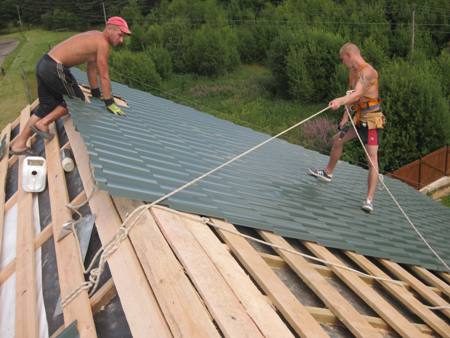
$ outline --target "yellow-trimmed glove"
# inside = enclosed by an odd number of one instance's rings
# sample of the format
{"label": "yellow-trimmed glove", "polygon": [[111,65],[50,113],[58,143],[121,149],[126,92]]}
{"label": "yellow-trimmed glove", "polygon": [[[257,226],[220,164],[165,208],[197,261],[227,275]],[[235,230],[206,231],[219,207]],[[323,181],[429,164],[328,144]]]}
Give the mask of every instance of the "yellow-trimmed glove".
{"label": "yellow-trimmed glove", "polygon": [[106,99],[104,100],[106,107],[107,110],[111,113],[117,116],[125,116],[126,114],[127,113],[123,112],[121,108],[114,103],[114,99],[110,98],[112,99]]}

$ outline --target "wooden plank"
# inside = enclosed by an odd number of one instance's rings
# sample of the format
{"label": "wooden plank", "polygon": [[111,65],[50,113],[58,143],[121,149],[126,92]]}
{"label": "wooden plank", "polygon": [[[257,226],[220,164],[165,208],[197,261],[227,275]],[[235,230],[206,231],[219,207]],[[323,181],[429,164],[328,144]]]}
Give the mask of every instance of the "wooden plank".
{"label": "wooden plank", "polygon": [[[216,329],[208,312],[198,294],[186,275],[184,269],[175,256],[149,211],[145,210],[137,220],[136,224],[129,234],[131,240],[157,300],[174,336],[203,337],[216,337],[220,336]],[[116,206],[122,218],[143,203],[121,198],[114,198]]]}
{"label": "wooden plank", "polygon": [[450,279],[446,282],[441,279],[431,272],[422,267],[416,266],[412,266],[412,270],[420,276],[425,280],[431,285],[437,288],[450,298]]}
{"label": "wooden plank", "polygon": [[[355,336],[360,337],[382,337],[367,321],[335,288],[330,285],[328,281],[315,270],[311,266],[306,259],[300,256],[275,248],[275,250],[289,265],[305,283],[312,290]],[[292,246],[283,238],[275,234],[264,231],[259,231],[259,233],[266,241],[288,249],[294,250]]]}
{"label": "wooden plank", "polygon": [[[288,288],[268,265],[264,261],[255,249],[243,238],[237,235],[218,229],[218,233],[231,249],[234,254],[245,268],[252,276],[259,286],[270,298],[279,311],[280,311],[286,320],[299,335],[303,337],[329,337],[320,325],[297,299]],[[236,228],[231,224],[218,220],[214,220],[215,223],[226,229],[237,232]]]}
{"label": "wooden plank", "polygon": [[161,231],[183,266],[222,332],[225,336],[234,337],[238,335],[250,337],[262,337],[262,334],[244,308],[241,303],[209,257],[190,231],[185,226],[186,221],[177,214],[171,212],[160,208],[153,208],[151,212]]}
{"label": "wooden plank", "polygon": [[5,142],[3,152],[4,150],[4,157],[0,161],[0,255],[2,251],[3,235],[4,223],[6,207],[5,202],[6,202],[5,197],[5,191],[6,181],[8,169],[9,147],[11,127],[11,124],[8,124],[4,129],[0,137],[0,143],[4,136],[5,138]]}
{"label": "wooden plank", "polygon": [[[33,218],[33,198],[32,193],[25,192],[22,188],[22,175],[18,174],[18,204],[17,227],[16,256],[16,280],[15,331],[16,337],[31,338],[38,337],[37,305],[36,274],[36,269],[33,243],[35,232]],[[20,128],[22,131],[25,127],[30,115],[30,107],[28,106],[21,111]],[[23,164],[24,157],[20,155],[19,164],[19,173],[21,173]]]}
{"label": "wooden plank", "polygon": [[52,223],[50,223],[35,237],[34,242],[34,249],[36,250],[40,248],[46,241],[50,239],[50,238],[53,234],[53,227]]}
{"label": "wooden plank", "polygon": [[111,300],[117,295],[117,291],[116,289],[112,278],[110,278],[104,285],[93,294],[90,300],[92,309],[92,311],[94,314],[99,311],[105,306],[110,303]]}
{"label": "wooden plank", "polygon": [[[419,294],[426,300],[434,306],[450,306],[444,299],[440,297],[435,293],[426,285],[403,268],[398,264],[389,260],[383,259],[379,259],[379,262],[400,279],[406,282]],[[450,319],[450,309],[445,309],[440,311],[445,314]]]}
{"label": "wooden plank", "polygon": [[[392,283],[380,281],[381,285],[387,290],[399,301],[407,307],[410,311],[414,313],[419,317],[434,330],[442,336],[445,337],[450,337],[450,328],[445,322],[418,300],[409,292],[401,286]],[[348,251],[344,253],[365,271],[371,274],[389,279],[390,277],[366,258],[367,257]]]}
{"label": "wooden plank", "polygon": [[16,260],[14,259],[0,271],[0,286],[15,272],[15,268]]}
{"label": "wooden plank", "polygon": [[[260,255],[269,266],[273,268],[282,268],[287,266],[287,264],[282,258],[277,255],[270,254],[258,251]],[[327,266],[311,263],[312,268],[313,267],[323,276],[328,278],[334,275],[333,271]],[[366,284],[372,286],[376,284],[375,280],[365,276],[359,276]],[[441,297],[442,291],[436,287],[428,287]],[[411,287],[406,283],[402,281],[396,281],[402,284],[405,288],[410,289]]]}
{"label": "wooden plank", "polygon": [[[62,228],[63,224],[72,219],[72,213],[66,206],[69,202],[67,186],[63,169],[61,163],[59,142],[58,137],[54,137],[51,141],[45,143],[45,149],[47,161],[49,198],[51,207],[51,213],[53,228],[53,235],[58,272],[59,282],[62,300],[85,281],[79,248],[76,242],[76,238],[72,233],[60,241],[57,240]],[[87,291],[85,289],[70,303],[63,307],[64,321],[66,327],[76,320],[78,331],[82,337],[97,337],[93,316]],[[55,124],[50,125],[50,132],[57,134]]]}
{"label": "wooden plank", "polygon": [[[34,250],[35,250],[39,249],[42,245],[44,243],[52,236],[52,225],[50,222],[50,224],[46,226],[47,227],[38,234],[34,239]],[[7,266],[0,271],[0,285],[10,277],[15,271],[15,269],[16,259],[14,258]]]}
{"label": "wooden plank", "polygon": [[291,332],[284,323],[267,300],[267,297],[262,294],[226,248],[209,228],[208,226],[201,222],[200,217],[197,216],[197,221],[193,220],[191,215],[191,219],[187,218],[183,218],[183,222],[187,229],[191,232],[210,258],[228,284],[237,296],[262,333],[266,337],[293,337]]}
{"label": "wooden plank", "polygon": [[[108,264],[131,332],[134,337],[148,337],[150,331],[156,337],[170,337],[171,334],[152,291],[150,287],[130,241],[126,239],[120,246],[116,253],[108,259]],[[90,210],[96,214],[96,224],[100,239],[103,244],[111,240],[121,225],[122,221],[117,213],[110,197],[105,191],[96,191],[89,201]],[[75,131],[72,120],[67,118],[64,124],[78,168],[85,192],[89,195],[94,187],[94,183],[91,174],[88,155],[83,141],[79,133]]]}
{"label": "wooden plank", "polygon": [[[420,331],[410,322],[404,317],[389,303],[372,288],[367,285],[357,274],[331,265],[330,267],[339,278],[362,299],[402,337],[421,337],[422,335]],[[302,242],[316,256],[327,261],[338,264],[345,265],[344,263],[323,246],[309,242]]]}
{"label": "wooden plank", "polygon": [[258,251],[259,255],[260,253],[261,258],[263,258],[267,265],[268,265],[272,268],[280,268],[287,267],[287,265],[285,261],[280,257],[279,256],[266,253]]}
{"label": "wooden plank", "polygon": [[5,204],[5,213],[13,206],[17,203],[17,200],[18,194],[16,191],[7,201]]}
{"label": "wooden plank", "polygon": [[446,282],[450,284],[450,274],[445,272],[443,272],[439,274]]}
{"label": "wooden plank", "polygon": [[[330,325],[337,325],[340,323],[339,320],[329,309],[309,306],[305,307],[311,315],[319,322],[323,324]],[[382,319],[378,317],[368,316],[364,315],[364,317],[374,328],[388,332],[393,332],[390,326]],[[421,333],[427,337],[432,337],[433,332],[428,325],[422,324],[413,324]]]}

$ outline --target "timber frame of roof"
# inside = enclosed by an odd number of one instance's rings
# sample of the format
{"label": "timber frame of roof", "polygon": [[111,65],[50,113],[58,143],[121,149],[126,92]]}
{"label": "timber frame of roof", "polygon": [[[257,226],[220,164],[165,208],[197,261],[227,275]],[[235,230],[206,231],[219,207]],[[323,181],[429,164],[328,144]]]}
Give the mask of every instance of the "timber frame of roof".
{"label": "timber frame of roof", "polygon": [[[286,248],[292,248],[328,261],[344,264],[370,274],[399,281],[400,285],[374,280],[334,266],[327,266],[279,249],[272,250],[225,231],[213,229],[202,223],[199,215],[187,215],[162,207],[154,207],[143,215],[116,252],[107,260],[111,276],[91,297],[84,291],[63,309],[64,325],[48,334],[55,338],[75,320],[81,337],[95,337],[100,334],[95,317],[117,296],[123,313],[121,318],[129,329],[128,334],[134,337],[170,337],[175,336],[198,337],[234,337],[249,336],[288,337],[292,336],[311,337],[369,337],[398,336],[409,337],[434,336],[450,337],[450,309],[432,311],[428,306],[448,306],[450,297],[450,274],[430,271],[418,266],[406,266],[384,259],[373,259],[350,251],[332,250],[315,243],[284,238],[269,232],[244,229],[220,220],[213,221],[225,228],[251,235]],[[49,241],[54,241],[58,282],[63,298],[85,281],[76,238],[72,234],[60,241],[56,240],[63,224],[73,217],[66,205],[82,203],[94,188],[86,148],[70,117],[62,120],[66,136],[60,134],[44,145],[47,162],[51,220],[39,234],[32,231],[32,194],[22,191],[20,182],[6,200],[5,187],[9,171],[16,163],[20,174],[23,158],[5,156],[0,163],[0,244],[2,240],[4,215],[14,204],[18,205],[16,258],[0,271],[0,286],[15,273],[16,277],[16,337],[38,337],[36,300],[34,251]],[[114,235],[127,215],[143,202],[114,197],[98,189],[89,200],[89,209],[96,217],[96,230],[102,244],[107,243]],[[74,199],[69,199],[68,184],[61,165],[60,148],[71,148],[83,189]],[[13,131],[25,125],[36,102],[22,110],[20,117],[1,132],[8,144],[15,136]],[[59,132],[54,123],[50,131]]]}

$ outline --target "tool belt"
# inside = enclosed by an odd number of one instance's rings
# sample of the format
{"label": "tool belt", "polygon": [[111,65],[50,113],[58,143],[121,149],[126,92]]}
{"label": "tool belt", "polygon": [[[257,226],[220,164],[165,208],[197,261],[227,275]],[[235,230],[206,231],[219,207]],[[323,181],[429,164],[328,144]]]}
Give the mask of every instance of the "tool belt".
{"label": "tool belt", "polygon": [[380,129],[384,128],[385,122],[385,118],[382,112],[380,102],[381,104],[381,99],[376,99],[368,101],[355,103],[351,108],[355,113],[353,120],[356,126],[360,126],[361,125],[366,126],[370,129]]}

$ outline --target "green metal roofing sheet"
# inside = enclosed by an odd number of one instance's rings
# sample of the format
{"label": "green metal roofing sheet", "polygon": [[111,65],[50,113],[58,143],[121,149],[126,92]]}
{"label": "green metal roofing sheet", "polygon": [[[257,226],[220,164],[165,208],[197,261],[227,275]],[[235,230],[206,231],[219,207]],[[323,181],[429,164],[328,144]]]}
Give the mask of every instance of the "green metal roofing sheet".
{"label": "green metal roofing sheet", "polygon": [[[328,157],[302,147],[277,139],[170,198],[164,204],[178,210],[225,219],[233,224],[273,231],[283,236],[314,241],[329,247],[355,251],[365,255],[392,259],[398,263],[415,264],[431,269],[444,270],[442,266],[413,230],[385,191],[376,191],[375,212],[369,215],[360,210],[360,206],[367,190],[367,170],[339,161],[332,183],[320,182],[305,174],[308,167],[322,167],[328,162]],[[153,95],[113,82],[113,93],[126,99],[130,107],[125,109],[127,117],[117,117],[107,113],[102,102],[87,104],[74,100],[67,100],[73,119],[87,146],[98,186],[114,195],[151,202],[268,138],[269,136]],[[444,260],[450,265],[450,210],[399,181],[385,176],[385,181],[419,230]],[[81,82],[86,83],[86,75],[75,69],[74,73]]]}

